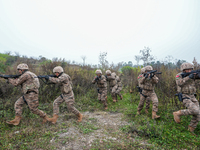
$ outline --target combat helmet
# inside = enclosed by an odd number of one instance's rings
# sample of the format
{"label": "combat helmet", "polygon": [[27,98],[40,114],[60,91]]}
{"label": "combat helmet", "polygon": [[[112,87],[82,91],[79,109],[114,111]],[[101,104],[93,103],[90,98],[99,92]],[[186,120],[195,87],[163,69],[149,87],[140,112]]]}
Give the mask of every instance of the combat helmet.
{"label": "combat helmet", "polygon": [[57,66],[53,69],[53,73],[57,73],[56,72],[60,73],[64,72],[63,68],[61,66]]}
{"label": "combat helmet", "polygon": [[145,67],[143,68],[141,68],[141,74],[144,73],[145,73]]}
{"label": "combat helmet", "polygon": [[99,68],[98,71],[97,69],[95,73],[98,74],[102,74],[102,72]]}
{"label": "combat helmet", "polygon": [[111,72],[112,71],[108,70],[106,72],[107,76],[109,74],[111,74]]}
{"label": "combat helmet", "polygon": [[153,67],[149,65],[145,67],[145,71],[149,71],[153,70]]}
{"label": "combat helmet", "polygon": [[23,63],[21,65],[20,63],[17,67],[17,70],[28,70],[29,68],[27,64]]}
{"label": "combat helmet", "polygon": [[181,71],[184,71],[186,69],[193,69],[194,68],[192,64],[190,63],[185,62],[185,63],[182,64],[180,68],[181,68]]}

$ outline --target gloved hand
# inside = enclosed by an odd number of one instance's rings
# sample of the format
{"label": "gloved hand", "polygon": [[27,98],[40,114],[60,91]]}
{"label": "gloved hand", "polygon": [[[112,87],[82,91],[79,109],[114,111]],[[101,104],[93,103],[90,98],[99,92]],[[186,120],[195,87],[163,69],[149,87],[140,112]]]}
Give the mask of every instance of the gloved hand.
{"label": "gloved hand", "polygon": [[195,79],[195,75],[193,73],[189,75],[190,80],[191,79]]}

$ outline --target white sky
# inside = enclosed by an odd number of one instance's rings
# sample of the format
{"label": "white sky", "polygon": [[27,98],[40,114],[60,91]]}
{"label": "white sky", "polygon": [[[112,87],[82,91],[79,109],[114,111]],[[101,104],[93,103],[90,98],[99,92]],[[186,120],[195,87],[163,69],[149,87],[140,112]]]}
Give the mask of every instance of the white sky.
{"label": "white sky", "polygon": [[10,51],[13,52],[18,52],[22,55],[37,57],[41,55],[50,59],[54,57],[63,58],[67,60],[74,60],[77,62],[82,62],[81,55],[87,56],[86,63],[94,64],[98,64],[98,57],[100,52],[108,52],[108,61],[116,63],[123,61],[127,62],[132,60],[135,64],[134,55],[139,55],[139,51],[148,45],[152,50],[152,54],[156,56],[158,60],[164,59],[167,55],[171,55],[175,58],[179,59],[183,59],[191,62],[195,56],[200,63],[200,1],[196,0],[132,0],[128,1],[124,0],[119,1],[117,0],[79,0],[17,0],[0,0],[0,52]]}

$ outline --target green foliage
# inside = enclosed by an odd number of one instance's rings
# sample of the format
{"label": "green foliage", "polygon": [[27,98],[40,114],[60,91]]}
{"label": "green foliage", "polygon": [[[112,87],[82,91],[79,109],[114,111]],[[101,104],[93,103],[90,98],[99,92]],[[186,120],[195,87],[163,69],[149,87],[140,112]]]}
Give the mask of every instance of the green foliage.
{"label": "green foliage", "polygon": [[130,75],[134,68],[129,66],[123,66],[125,67],[121,68],[122,73],[126,75]]}

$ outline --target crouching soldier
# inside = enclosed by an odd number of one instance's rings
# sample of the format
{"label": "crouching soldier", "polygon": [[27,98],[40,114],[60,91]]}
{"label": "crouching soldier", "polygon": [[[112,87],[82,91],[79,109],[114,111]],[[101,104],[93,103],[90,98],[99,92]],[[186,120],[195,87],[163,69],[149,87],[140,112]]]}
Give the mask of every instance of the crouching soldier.
{"label": "crouching soldier", "polygon": [[98,92],[98,100],[102,102],[106,111],[107,107],[108,109],[107,104],[107,85],[106,78],[103,74],[102,76],[102,71],[100,70],[96,70],[96,72],[95,72],[97,76],[96,76],[92,82],[93,84],[97,83],[98,89],[97,88]]}
{"label": "crouching soldier", "polygon": [[[157,84],[159,80],[157,76],[153,74],[152,73],[152,78],[150,78],[150,73],[147,77],[146,75],[142,76],[139,80],[139,83],[143,90],[142,91],[142,97],[143,95],[142,102],[145,97],[149,97],[150,101],[151,99],[153,104],[152,113],[152,119],[155,119],[160,117],[161,116],[157,116],[156,112],[158,111],[158,99],[156,93],[154,92],[155,84]],[[145,74],[153,70],[152,66],[146,66],[145,69]],[[140,113],[140,112],[142,108],[139,103],[138,112],[136,113]]]}
{"label": "crouching soldier", "polygon": [[117,96],[116,92],[118,87],[118,86],[116,78],[116,74],[113,72],[112,74],[110,70],[107,70],[106,73],[106,79],[109,83],[109,87],[110,89],[113,101],[114,102],[118,101],[117,100],[116,98]]}
{"label": "crouching soldier", "polygon": [[[197,99],[195,97],[196,90],[195,83],[195,79],[200,79],[199,74],[189,74],[193,69],[193,65],[189,63],[183,63],[181,66],[181,70],[182,72],[176,75],[176,79],[177,89],[178,93],[182,95],[182,100],[179,101],[182,101],[184,106],[187,107],[186,109],[177,111],[178,112],[173,112],[175,122],[178,123],[180,123],[180,116],[191,115],[193,116],[188,128],[189,131],[192,132],[194,131],[197,125],[200,120],[200,116],[199,103]],[[182,76],[184,73],[189,75],[187,76]]]}
{"label": "crouching soldier", "polygon": [[18,99],[15,103],[15,107],[14,105],[15,111],[15,119],[7,122],[9,124],[18,125],[20,122],[22,114],[23,104],[27,104],[31,112],[35,114],[41,116],[39,117],[43,118],[43,123],[45,123],[48,119],[47,114],[42,111],[38,109],[39,104],[38,97],[38,93],[39,93],[38,89],[40,85],[39,81],[37,77],[34,73],[30,72],[27,64],[19,64],[17,67],[18,73],[22,75],[19,78],[15,79],[8,78],[8,82],[14,85],[15,86],[21,85],[23,94],[23,96]]}
{"label": "crouching soldier", "polygon": [[60,66],[58,66],[53,69],[53,73],[57,76],[57,78],[48,76],[48,80],[51,82],[59,85],[61,89],[62,94],[54,101],[53,106],[53,118],[49,118],[48,121],[49,121],[54,124],[55,124],[58,118],[59,110],[59,105],[64,102],[66,102],[68,110],[75,114],[78,118],[78,122],[81,122],[82,120],[83,115],[74,107],[74,101],[75,103],[74,94],[72,88],[72,82],[70,76],[67,74],[65,74],[63,68]]}
{"label": "crouching soldier", "polygon": [[143,108],[145,100],[146,100],[146,104],[145,113],[148,114],[148,110],[150,105],[150,98],[147,96],[142,94],[143,87],[144,86],[140,84],[140,81],[143,77],[145,72],[145,68],[142,68],[141,71],[141,73],[138,77],[138,86],[140,94],[140,102],[139,102],[137,114],[140,115],[140,112]]}

